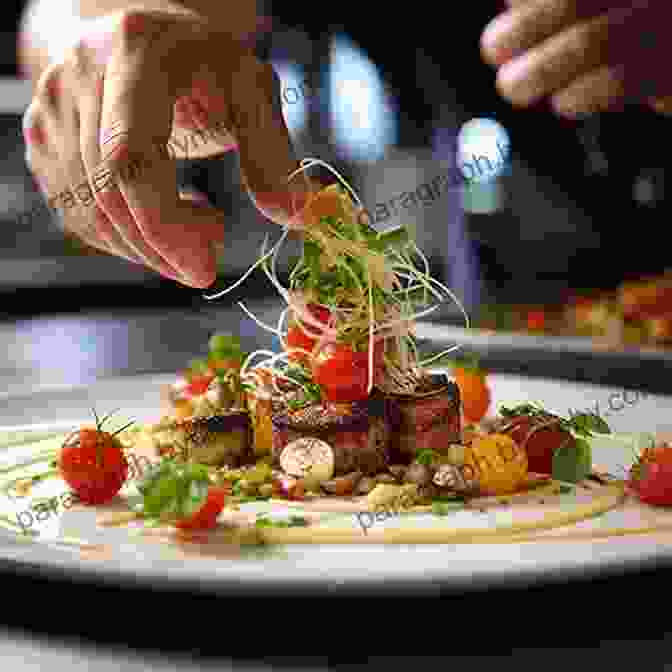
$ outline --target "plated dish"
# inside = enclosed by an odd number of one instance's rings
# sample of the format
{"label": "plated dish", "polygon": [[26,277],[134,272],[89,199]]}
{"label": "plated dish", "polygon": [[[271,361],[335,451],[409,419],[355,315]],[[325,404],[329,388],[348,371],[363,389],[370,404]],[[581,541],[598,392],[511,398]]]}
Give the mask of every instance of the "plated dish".
{"label": "plated dish", "polygon": [[602,346],[617,349],[635,346],[642,347],[669,348],[672,343],[672,272],[668,271],[664,274],[624,282],[615,289],[577,293],[561,304],[525,306],[486,306],[475,322],[479,328],[550,336],[587,337]]}
{"label": "plated dish", "polygon": [[[249,353],[235,335],[213,334],[205,358],[193,362],[163,391],[163,417],[128,422],[118,414],[91,409],[91,424],[20,445],[17,457],[6,458],[2,481],[5,526],[23,540],[69,543],[86,550],[97,545],[89,539],[64,534],[60,521],[77,512],[93,522],[89,535],[102,528],[118,527],[131,547],[141,537],[206,547],[333,544],[516,544],[555,539],[594,539],[665,532],[672,524],[665,506],[672,505],[672,446],[651,434],[644,442],[612,434],[604,419],[592,412],[557,413],[532,400],[493,408],[487,374],[461,353],[458,360],[451,351],[421,352],[414,337],[415,320],[436,310],[444,300],[456,300],[449,289],[430,276],[425,260],[404,229],[382,232],[372,229],[348,184],[326,187],[304,208],[296,227],[304,235],[304,253],[283,287],[274,270],[287,230],[274,246],[264,249],[254,269],[263,270],[287,305],[277,325],[264,325],[242,303],[240,308],[280,340],[280,348]],[[623,474],[614,474],[593,464],[593,446],[611,442],[620,449],[630,441],[631,461]]]}

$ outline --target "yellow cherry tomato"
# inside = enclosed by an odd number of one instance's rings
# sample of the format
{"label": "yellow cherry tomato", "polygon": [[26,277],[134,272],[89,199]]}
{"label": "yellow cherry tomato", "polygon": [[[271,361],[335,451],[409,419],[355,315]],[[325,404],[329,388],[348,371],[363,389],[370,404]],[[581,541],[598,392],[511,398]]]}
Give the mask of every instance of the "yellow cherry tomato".
{"label": "yellow cherry tomato", "polygon": [[479,484],[479,489],[483,495],[500,495],[511,494],[519,490],[527,480],[528,468],[527,453],[510,437],[503,434],[494,433],[475,437],[465,452],[465,470],[469,473],[469,466],[473,471],[475,477]]}

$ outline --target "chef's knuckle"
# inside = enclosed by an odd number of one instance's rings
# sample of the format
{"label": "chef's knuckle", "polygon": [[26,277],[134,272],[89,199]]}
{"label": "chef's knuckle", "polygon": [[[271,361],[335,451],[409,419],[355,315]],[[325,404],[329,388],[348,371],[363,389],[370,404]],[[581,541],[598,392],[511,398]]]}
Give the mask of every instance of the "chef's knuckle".
{"label": "chef's knuckle", "polygon": [[77,81],[83,81],[91,79],[92,75],[95,71],[94,62],[92,58],[90,49],[86,44],[84,40],[80,39],[67,51],[65,58],[65,63],[69,70],[73,78]]}
{"label": "chef's knuckle", "polygon": [[167,21],[159,19],[154,11],[138,8],[128,8],[120,11],[118,26],[115,36],[119,47],[126,52],[134,52],[140,48],[146,48],[154,43],[165,29]]}
{"label": "chef's knuckle", "polygon": [[62,63],[53,63],[45,69],[36,86],[35,93],[35,98],[42,109],[48,110],[55,108],[55,102],[53,92],[58,88],[63,76],[64,66]]}

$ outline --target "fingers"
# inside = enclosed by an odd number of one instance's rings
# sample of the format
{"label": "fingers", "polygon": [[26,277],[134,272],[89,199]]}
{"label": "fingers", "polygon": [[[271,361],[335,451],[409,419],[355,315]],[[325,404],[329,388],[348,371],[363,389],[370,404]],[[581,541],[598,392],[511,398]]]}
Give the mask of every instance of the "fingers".
{"label": "fingers", "polygon": [[104,193],[97,188],[92,189],[90,185],[95,184],[100,176],[101,162],[98,142],[101,107],[101,68],[94,60],[92,50],[81,43],[74,48],[68,58],[69,87],[73,95],[71,99],[77,101],[79,121],[77,128],[67,128],[64,137],[79,139],[71,154],[70,182],[84,212],[82,218],[89,226],[88,236],[98,239],[108,251],[136,263],[142,263],[160,273],[174,279],[178,277],[176,271],[152,250],[147,248],[141,236],[137,235],[137,229],[123,202],[120,208],[109,207],[110,203],[119,203],[118,192],[112,184],[110,189]]}
{"label": "fingers", "polygon": [[511,0],[510,10],[493,20],[483,33],[481,44],[484,59],[499,67],[497,86],[501,94],[515,105],[528,106],[548,95],[558,94],[571,86],[572,90],[558,96],[556,109],[567,108],[569,116],[586,113],[592,110],[610,108],[624,99],[644,99],[672,94],[672,81],[667,64],[664,31],[672,19],[672,7],[667,3],[642,0],[591,0],[583,2],[576,0]]}
{"label": "fingers", "polygon": [[[148,22],[145,15],[129,13],[124,16],[118,32],[119,37],[108,66],[101,117],[101,132],[110,135],[103,144],[102,159],[117,177],[118,194],[106,195],[107,205],[119,213],[125,204],[139,234],[148,246],[185,277],[193,287],[206,287],[214,282],[216,275],[216,261],[209,244],[212,232],[223,229],[222,214],[212,209],[210,225],[204,228],[204,217],[196,214],[194,207],[180,201],[177,194],[177,172],[166,148],[172,125],[172,112],[175,99],[189,90],[195,63],[187,63],[186,53],[193,49],[191,27],[180,22],[165,25],[162,32],[157,32],[157,24]],[[158,72],[169,72],[171,77],[157,78]],[[143,23],[152,30],[144,33]],[[127,219],[125,231],[132,230]]]}
{"label": "fingers", "polygon": [[578,79],[552,97],[552,105],[556,112],[564,117],[573,118],[608,110],[612,110],[621,105],[625,95],[625,88],[621,71],[617,68],[604,66]]}
{"label": "fingers", "polygon": [[[216,260],[210,245],[214,235],[221,238],[222,220],[214,211],[208,226],[203,211],[178,200],[176,172],[166,152],[156,151],[167,144],[171,129],[174,100],[194,93],[190,114],[200,129],[227,129],[238,145],[244,181],[255,197],[279,218],[277,203],[288,191],[287,176],[297,165],[281,111],[277,78],[270,67],[259,62],[251,53],[226,35],[213,35],[207,27],[192,21],[185,27],[178,20],[154,37],[151,51],[147,50],[141,22],[136,15],[133,22],[134,31],[122,26],[119,31],[119,42],[111,57],[106,78],[101,123],[102,130],[122,123],[121,133],[108,145],[107,160],[117,165],[134,160],[142,164],[142,175],[135,179],[119,179],[119,188],[143,237],[163,258],[189,278],[194,286],[207,287],[216,278]],[[172,77],[156,78],[156,72],[170,72]]]}
{"label": "fingers", "polygon": [[509,11],[499,15],[487,26],[481,37],[481,50],[484,59],[492,65],[501,65],[546,40],[580,22],[594,17],[617,5],[614,0],[585,0],[580,2],[576,0],[529,0],[518,3]]}
{"label": "fingers", "polygon": [[544,42],[539,46],[501,67],[497,76],[497,88],[502,95],[515,105],[526,106],[536,103],[544,96],[567,86],[578,77],[601,66],[606,56],[605,49],[605,36],[609,21],[609,17],[604,15],[584,23],[576,25]]}

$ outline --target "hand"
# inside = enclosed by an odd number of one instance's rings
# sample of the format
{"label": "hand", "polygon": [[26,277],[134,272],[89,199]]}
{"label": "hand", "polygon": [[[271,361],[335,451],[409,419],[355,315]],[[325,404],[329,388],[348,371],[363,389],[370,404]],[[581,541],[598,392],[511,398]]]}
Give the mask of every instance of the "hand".
{"label": "hand", "polygon": [[271,66],[256,60],[249,47],[227,33],[213,29],[205,19],[186,11],[127,10],[89,21],[82,36],[61,62],[50,65],[42,74],[33,100],[24,117],[28,165],[54,208],[60,210],[64,226],[92,246],[146,266],[185,285],[204,288],[216,280],[216,260],[213,246],[223,242],[223,221],[220,211],[179,198],[174,157],[220,153],[237,146],[244,181],[261,212],[283,224],[289,208],[301,203],[307,182],[296,179],[288,185],[287,176],[298,167],[281,110],[279,81]]}
{"label": "hand", "polygon": [[529,106],[549,95],[555,111],[566,117],[578,117],[598,111],[619,108],[627,101],[645,101],[662,113],[672,108],[672,70],[669,65],[672,48],[672,7],[667,0],[508,0],[509,10],[494,19],[486,28],[481,38],[481,47],[484,59],[498,68],[497,85],[499,92],[514,105]]}

